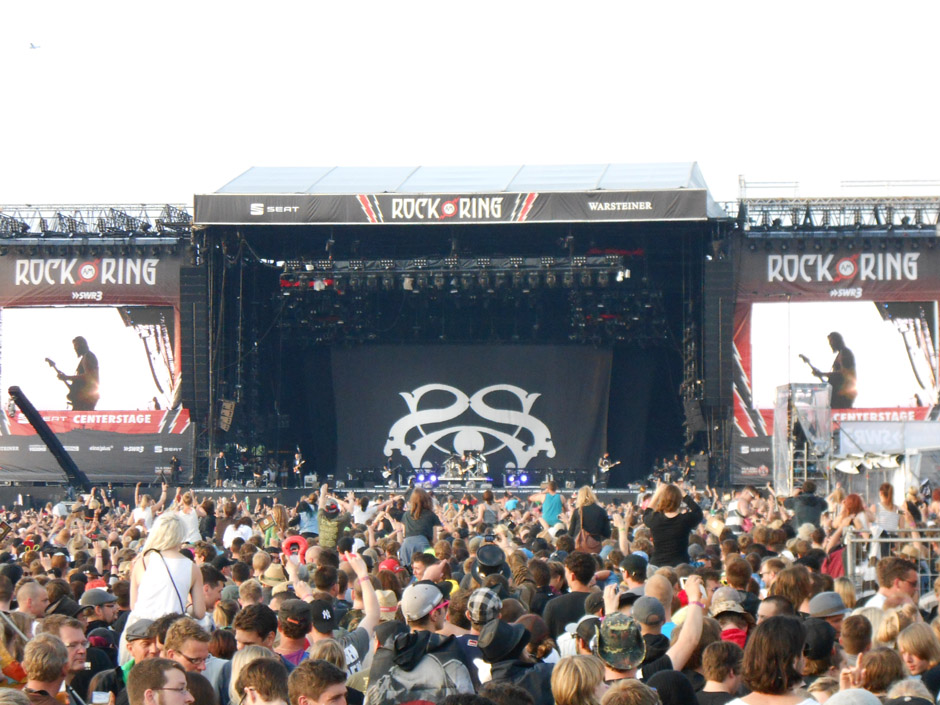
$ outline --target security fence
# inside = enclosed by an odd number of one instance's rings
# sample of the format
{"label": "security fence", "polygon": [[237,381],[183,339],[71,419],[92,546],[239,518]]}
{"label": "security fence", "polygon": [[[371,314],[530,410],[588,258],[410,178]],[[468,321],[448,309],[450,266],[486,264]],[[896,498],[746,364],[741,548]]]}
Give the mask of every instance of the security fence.
{"label": "security fence", "polygon": [[937,562],[940,557],[940,526],[915,530],[883,531],[876,537],[865,537],[855,532],[850,532],[845,536],[843,559],[845,577],[853,582],[860,604],[866,596],[877,591],[876,565],[879,559],[889,556],[897,556],[905,558],[916,564],[920,579],[918,585],[921,597],[932,596],[934,583],[940,573]]}

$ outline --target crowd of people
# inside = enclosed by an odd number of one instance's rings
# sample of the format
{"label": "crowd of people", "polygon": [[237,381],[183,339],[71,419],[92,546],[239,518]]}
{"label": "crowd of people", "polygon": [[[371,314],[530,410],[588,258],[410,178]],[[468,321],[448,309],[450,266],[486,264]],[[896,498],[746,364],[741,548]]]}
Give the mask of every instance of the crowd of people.
{"label": "crowd of people", "polygon": [[[550,481],[528,498],[485,489],[479,496],[439,496],[419,487],[387,498],[335,494],[325,485],[295,505],[252,506],[234,496],[219,502],[181,490],[154,498],[138,489],[132,508],[95,489],[80,501],[6,513],[11,530],[0,544],[0,703],[267,705],[395,705],[415,702],[454,705],[770,705],[935,703],[940,689],[940,621],[936,620],[935,586],[924,584],[931,544],[927,528],[940,513],[940,491],[927,498],[914,493],[895,505],[891,484],[870,504],[838,487],[824,498],[810,480],[788,497],[750,486],[725,494],[708,487],[695,489],[679,478],[604,504],[588,486],[566,496]],[[845,537],[871,542],[872,594],[863,580],[845,574]],[[873,538],[904,535],[903,553]]]}

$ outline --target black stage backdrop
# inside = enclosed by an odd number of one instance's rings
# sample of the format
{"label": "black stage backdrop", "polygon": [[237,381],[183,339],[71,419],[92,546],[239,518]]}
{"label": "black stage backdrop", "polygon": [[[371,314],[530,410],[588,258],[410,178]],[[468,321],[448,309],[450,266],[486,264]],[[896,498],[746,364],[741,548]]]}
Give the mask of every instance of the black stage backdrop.
{"label": "black stage backdrop", "polygon": [[[654,459],[681,449],[681,409],[676,396],[675,365],[663,350],[597,349],[575,346],[371,346],[290,351],[296,364],[283,366],[282,410],[290,414],[292,429],[312,467],[321,476],[350,468],[378,467],[384,464],[386,445],[407,468],[413,459],[436,464],[447,454],[429,443],[428,436],[445,450],[483,444],[492,471],[527,459],[527,468],[592,468],[605,445],[622,464],[612,472],[612,485],[623,485],[626,481],[646,477]],[[421,389],[429,385],[447,385],[453,389]],[[511,389],[487,389],[501,384]]]}
{"label": "black stage backdrop", "polygon": [[333,350],[332,364],[337,416],[338,446],[337,465],[340,469],[380,465],[388,455],[403,461],[405,468],[441,463],[450,453],[474,450],[485,453],[492,473],[506,468],[589,467],[605,446],[611,362],[610,350],[568,346],[483,346],[411,347],[371,346]]}

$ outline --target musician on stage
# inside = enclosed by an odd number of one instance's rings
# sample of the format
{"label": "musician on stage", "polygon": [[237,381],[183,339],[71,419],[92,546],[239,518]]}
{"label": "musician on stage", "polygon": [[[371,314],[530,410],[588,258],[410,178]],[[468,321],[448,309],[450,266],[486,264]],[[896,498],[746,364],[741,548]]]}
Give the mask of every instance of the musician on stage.
{"label": "musician on stage", "polygon": [[86,338],[79,336],[72,340],[74,349],[79,358],[76,374],[71,376],[58,372],[58,379],[66,382],[69,386],[68,398],[72,404],[72,409],[78,411],[90,411],[95,409],[99,399],[99,365],[96,355],[89,350]]}
{"label": "musician on stage", "polygon": [[292,471],[289,476],[287,486],[290,487],[303,487],[303,469],[305,462],[299,449],[294,456]]}
{"label": "musician on stage", "polygon": [[223,481],[227,479],[228,471],[228,465],[223,451],[219,451],[218,455],[213,459],[213,469],[215,477],[215,487],[219,488],[223,487]]}
{"label": "musician on stage", "polygon": [[620,463],[617,461],[612,461],[609,456],[609,453],[605,452],[601,457],[598,462],[598,467],[601,472],[607,472],[613,467]]}

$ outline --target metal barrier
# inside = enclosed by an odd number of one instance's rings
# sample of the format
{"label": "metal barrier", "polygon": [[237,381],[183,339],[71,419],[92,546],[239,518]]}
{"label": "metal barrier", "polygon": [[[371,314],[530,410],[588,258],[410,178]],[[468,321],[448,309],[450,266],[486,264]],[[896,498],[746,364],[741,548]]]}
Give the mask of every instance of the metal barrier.
{"label": "metal barrier", "polygon": [[843,563],[846,577],[853,582],[860,604],[865,597],[877,591],[878,587],[875,568],[879,559],[889,556],[900,556],[916,563],[919,577],[919,591],[921,597],[933,594],[933,585],[940,573],[938,566],[940,559],[940,528],[922,528],[913,533],[911,530],[885,531],[877,538],[866,538],[853,531],[848,532],[844,539]]}

